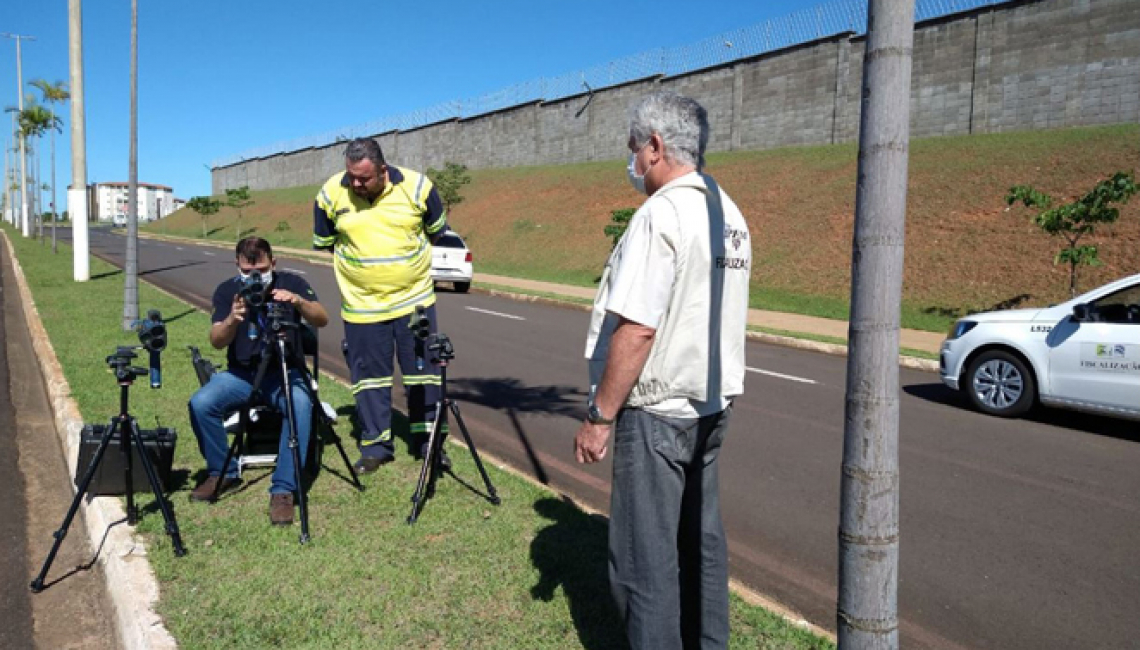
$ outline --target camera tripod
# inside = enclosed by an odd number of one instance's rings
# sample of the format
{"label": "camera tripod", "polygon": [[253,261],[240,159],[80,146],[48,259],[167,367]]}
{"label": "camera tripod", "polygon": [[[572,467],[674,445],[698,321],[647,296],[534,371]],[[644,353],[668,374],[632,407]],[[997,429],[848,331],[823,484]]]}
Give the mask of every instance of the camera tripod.
{"label": "camera tripod", "polygon": [[[302,478],[304,472],[300,459],[300,450],[295,407],[289,378],[287,336],[290,330],[299,330],[299,324],[285,320],[280,313],[274,313],[271,309],[269,318],[270,328],[264,335],[268,340],[252,385],[251,396],[259,394],[270,364],[274,359],[278,360],[281,377],[281,384],[286,403],[286,416],[289,424],[288,445],[293,459],[294,475],[301,526],[300,543],[310,542],[307,497]],[[315,430],[310,432],[310,438],[316,434],[323,440],[333,440],[344,462],[355,486],[360,492],[364,489],[353,468],[339,437],[333,429],[329,416],[325,413],[318,394],[314,389],[312,377],[302,363],[299,371],[304,389],[309,395],[313,408],[318,413]],[[238,429],[222,467],[228,468],[237,450],[243,446],[248,422],[249,409],[247,405],[242,408],[243,426]],[[222,484],[219,480],[212,499],[216,501]]]}
{"label": "camera tripod", "polygon": [[165,521],[165,531],[170,535],[175,556],[181,557],[186,554],[172,507],[166,499],[156,472],[145,449],[141,433],[136,421],[128,412],[129,390],[136,377],[146,376],[150,371],[146,368],[134,367],[129,364],[138,356],[132,351],[135,347],[124,346],[118,348],[116,353],[106,358],[107,364],[114,370],[120,389],[120,414],[112,420],[112,426],[107,428],[82,479],[77,487],[77,491],[60,528],[53,535],[55,541],[38,575],[31,583],[30,588],[35,593],[40,593],[44,587],[44,580],[85,494],[115,433],[119,432],[121,452],[125,454],[125,464],[124,468],[128,523],[134,526],[138,520],[138,508],[134,501],[132,444],[138,448],[141,461],[157,503]]}
{"label": "camera tripod", "polygon": [[445,457],[443,453],[443,444],[447,435],[445,430],[449,410],[453,414],[487,490],[486,500],[495,505],[499,505],[501,501],[482,463],[476,448],[461,415],[458,404],[448,396],[447,385],[447,370],[449,363],[455,357],[453,345],[445,334],[433,334],[426,338],[431,341],[427,346],[428,351],[434,353],[433,361],[439,365],[441,373],[440,394],[423,461],[416,488],[411,498],[413,507],[407,520],[408,524],[415,524],[426,501],[434,495],[436,482],[440,474],[450,470],[445,464]]}

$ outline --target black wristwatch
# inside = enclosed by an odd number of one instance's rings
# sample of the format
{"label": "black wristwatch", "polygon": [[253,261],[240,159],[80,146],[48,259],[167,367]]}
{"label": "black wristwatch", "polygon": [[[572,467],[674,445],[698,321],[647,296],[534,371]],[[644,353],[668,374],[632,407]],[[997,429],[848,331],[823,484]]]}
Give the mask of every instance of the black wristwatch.
{"label": "black wristwatch", "polygon": [[600,410],[593,401],[589,401],[587,407],[587,412],[586,421],[591,424],[596,425],[613,425],[614,419],[604,417]]}

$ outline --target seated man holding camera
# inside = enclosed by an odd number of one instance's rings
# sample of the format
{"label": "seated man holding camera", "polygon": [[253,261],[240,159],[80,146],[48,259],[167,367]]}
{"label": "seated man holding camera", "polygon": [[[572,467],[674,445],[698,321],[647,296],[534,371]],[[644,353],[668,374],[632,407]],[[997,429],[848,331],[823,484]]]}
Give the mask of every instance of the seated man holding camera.
{"label": "seated man holding camera", "polygon": [[[240,485],[236,460],[232,459],[229,467],[223,468],[228,450],[224,417],[250,403],[259,366],[266,355],[277,354],[270,340],[274,327],[286,332],[290,387],[297,421],[296,428],[302,467],[310,436],[312,401],[300,369],[305,364],[300,328],[271,322],[269,311],[280,313],[279,307],[286,304],[289,323],[299,325],[302,317],[313,327],[325,327],[329,318],[310,285],[301,276],[286,272],[276,272],[270,244],[260,237],[247,237],[237,243],[236,259],[239,275],[220,284],[214,292],[210,342],[215,349],[227,348],[227,371],[215,374],[189,401],[190,420],[206,462],[208,477],[191,492],[190,500],[207,501]],[[270,520],[275,525],[290,525],[293,521],[295,491],[301,488],[296,483],[292,451],[289,447],[289,415],[283,388],[279,360],[270,359],[258,389],[265,402],[275,406],[283,415],[278,455],[270,489]],[[255,287],[258,273],[263,287]]]}

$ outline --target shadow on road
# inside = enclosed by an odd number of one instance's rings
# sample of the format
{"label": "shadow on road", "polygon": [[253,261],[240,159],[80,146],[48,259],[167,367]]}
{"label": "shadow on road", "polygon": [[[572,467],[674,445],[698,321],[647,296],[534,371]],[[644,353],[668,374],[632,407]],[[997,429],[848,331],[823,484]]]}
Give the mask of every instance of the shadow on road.
{"label": "shadow on road", "polygon": [[602,516],[585,514],[571,502],[551,497],[534,502],[534,511],[551,522],[537,534],[531,544],[531,561],[539,573],[539,580],[531,589],[532,598],[547,602],[552,600],[558,587],[562,587],[582,647],[588,650],[627,648],[623,625],[610,595],[608,576],[608,525]]}
{"label": "shadow on road", "polygon": [[[1038,405],[1021,419],[1042,424],[1070,429],[1081,432],[1135,442],[1140,442],[1140,423],[1127,420],[1060,409],[1051,408]],[[931,402],[965,410],[972,410],[966,398],[961,394],[940,383],[925,384],[905,386],[903,390],[910,395]]]}
{"label": "shadow on road", "polygon": [[207,262],[201,261],[192,261],[174,265],[145,270],[138,273],[139,277],[157,273],[207,264]]}
{"label": "shadow on road", "polygon": [[583,392],[572,386],[527,386],[515,378],[494,378],[490,379],[473,379],[449,380],[448,385],[449,396],[457,401],[477,404],[506,412],[533,468],[535,477],[543,484],[548,484],[549,477],[535,451],[520,417],[530,414],[546,414],[580,418],[584,417]]}

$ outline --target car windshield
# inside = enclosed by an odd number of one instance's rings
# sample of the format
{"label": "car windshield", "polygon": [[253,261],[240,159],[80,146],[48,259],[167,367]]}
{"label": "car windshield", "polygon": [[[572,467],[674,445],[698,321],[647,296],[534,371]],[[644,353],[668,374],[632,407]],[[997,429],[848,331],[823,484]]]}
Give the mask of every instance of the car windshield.
{"label": "car windshield", "polygon": [[460,249],[465,248],[465,244],[458,236],[452,235],[445,235],[438,240],[433,246],[445,248],[458,248]]}

